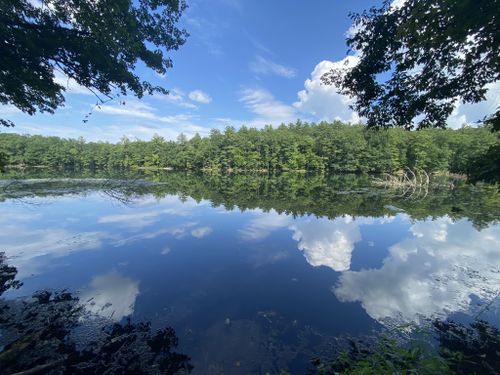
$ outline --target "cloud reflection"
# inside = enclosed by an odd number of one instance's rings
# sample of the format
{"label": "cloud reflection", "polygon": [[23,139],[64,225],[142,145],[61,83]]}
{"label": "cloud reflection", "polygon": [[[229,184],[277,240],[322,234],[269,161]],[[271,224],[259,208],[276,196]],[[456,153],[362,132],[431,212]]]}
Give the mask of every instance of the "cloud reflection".
{"label": "cloud reflection", "polygon": [[293,233],[292,238],[298,242],[298,249],[303,251],[307,262],[313,266],[327,266],[336,271],[344,271],[350,269],[351,255],[356,242],[362,240],[358,225],[372,221],[367,218],[360,218],[355,220],[349,215],[333,220],[309,216],[295,219],[290,216],[271,211],[267,213],[257,210],[258,217],[251,220],[249,224],[239,231],[242,240],[261,240],[266,238],[274,231],[283,228],[289,228]]}
{"label": "cloud reflection", "polygon": [[293,239],[298,241],[298,248],[304,252],[304,255],[309,264],[313,266],[326,266],[331,268],[336,271],[344,271],[350,269],[351,255],[355,243],[361,240],[361,235],[359,229],[359,222],[354,220],[349,216],[333,220],[310,218],[308,220],[295,222],[290,228],[293,232]]}
{"label": "cloud reflection", "polygon": [[292,218],[286,215],[277,213],[276,211],[272,210],[266,213],[258,209],[253,211],[258,216],[250,221],[250,223],[238,231],[242,240],[255,241],[264,239],[270,235],[275,230],[288,226],[292,222]]}
{"label": "cloud reflection", "polygon": [[42,261],[40,257],[46,256],[59,257],[63,257],[79,251],[97,249],[101,247],[104,239],[109,238],[109,234],[104,232],[96,231],[82,232],[78,233],[65,229],[54,228],[40,229],[31,229],[21,226],[9,226],[3,228],[0,234],[0,243],[3,245],[1,250],[5,252],[10,261],[18,270],[18,277],[22,278],[37,272],[38,268],[47,261]]}
{"label": "cloud reflection", "polygon": [[152,225],[160,221],[164,215],[183,216],[193,216],[196,209],[206,204],[206,201],[197,202],[191,198],[181,201],[177,196],[169,195],[160,199],[153,196],[148,196],[142,197],[136,201],[134,207],[119,207],[122,212],[105,215],[98,218],[97,222],[104,224],[115,224],[124,227],[139,230]]}
{"label": "cloud reflection", "polygon": [[500,226],[496,225],[480,231],[476,230],[468,220],[461,220],[454,223],[448,216],[431,221],[416,222],[410,229],[413,236],[391,247],[381,269],[372,269],[355,272],[349,271],[342,274],[339,284],[334,288],[335,295],[341,300],[347,302],[359,301],[370,316],[378,321],[393,320],[404,322],[420,322],[423,318],[444,317],[456,312],[470,312],[472,294],[484,300],[490,300],[498,293],[500,282]]}
{"label": "cloud reflection", "polygon": [[199,227],[194,229],[190,232],[193,237],[200,239],[212,233],[213,229],[211,227],[207,226],[203,227]]}
{"label": "cloud reflection", "polygon": [[118,321],[127,316],[133,314],[136,299],[139,293],[139,282],[123,276],[119,273],[115,271],[110,272],[102,275],[95,276],[92,280],[88,288],[82,294],[80,299],[89,312],[108,319]]}

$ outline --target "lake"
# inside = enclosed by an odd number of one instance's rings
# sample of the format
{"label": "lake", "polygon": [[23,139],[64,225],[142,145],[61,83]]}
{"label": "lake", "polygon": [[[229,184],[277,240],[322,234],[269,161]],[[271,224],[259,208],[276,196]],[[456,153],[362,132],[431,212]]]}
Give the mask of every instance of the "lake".
{"label": "lake", "polygon": [[0,245],[24,286],[3,294],[8,299],[27,296],[40,289],[75,291],[89,313],[117,323],[128,317],[135,321],[150,321],[153,327],[172,326],[179,337],[179,351],[191,356],[195,374],[242,373],[263,373],[288,369],[293,373],[305,372],[311,358],[332,355],[343,337],[371,335],[389,327],[408,323],[417,328],[436,318],[466,322],[478,316],[500,327],[500,307],[497,299],[500,282],[500,195],[497,187],[485,185],[472,186],[461,183],[436,182],[429,191],[396,189],[374,185],[370,177],[356,176],[282,175],[278,176],[248,175],[216,176],[172,173],[151,176],[102,178],[0,179]]}

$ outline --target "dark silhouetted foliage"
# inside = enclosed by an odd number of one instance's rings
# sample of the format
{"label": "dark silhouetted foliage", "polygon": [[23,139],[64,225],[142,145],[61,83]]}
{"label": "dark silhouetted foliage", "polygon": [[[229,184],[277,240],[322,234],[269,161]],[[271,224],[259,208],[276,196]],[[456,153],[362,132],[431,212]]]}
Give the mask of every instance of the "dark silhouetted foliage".
{"label": "dark silhouetted foliage", "polygon": [[[392,6],[393,1],[385,0],[381,8],[374,7],[360,14],[353,14],[353,34],[347,38],[347,45],[359,55],[359,61],[356,65],[330,71],[322,77],[324,83],[337,85],[342,93],[355,98],[353,109],[367,119],[367,124],[372,127],[401,126],[407,128],[446,127],[446,121],[459,101],[463,103],[475,103],[484,100],[488,85],[500,80],[500,40],[498,27],[500,20],[500,1],[493,0],[408,0],[399,6]],[[498,126],[499,111],[489,117],[488,123]]]}
{"label": "dark silhouetted foliage", "polygon": [[340,355],[332,360],[328,361],[317,359],[313,362],[319,374],[324,375],[342,374],[347,375],[378,374],[415,374],[422,375],[445,374],[479,374],[498,375],[500,367],[500,330],[483,320],[476,320],[468,326],[451,321],[435,321],[432,327],[426,332],[436,337],[438,345],[438,351],[427,342],[420,339],[413,339],[408,342],[402,342],[382,335],[376,344],[363,340],[350,339],[350,347]]}
{"label": "dark silhouetted foliage", "polygon": [[[0,104],[10,104],[31,115],[38,111],[51,113],[64,103],[64,80],[71,78],[94,93],[101,102],[116,95],[125,95],[130,92],[139,97],[146,93],[168,93],[165,89],[141,80],[133,70],[139,61],[158,73],[163,74],[172,66],[172,60],[165,55],[167,51],[178,49],[185,41],[187,33],[175,26],[186,6],[185,0],[143,0],[139,1],[121,0],[46,0],[38,2],[25,0],[1,0],[0,5]],[[13,126],[12,121],[1,119],[0,125]],[[62,79],[56,79],[55,71],[61,75]]]}
{"label": "dark silhouetted foliage", "polygon": [[[0,329],[2,333],[0,340],[0,374],[11,374],[25,371],[29,373],[60,374],[185,374],[190,373],[192,369],[189,356],[174,351],[178,344],[178,340],[173,329],[168,327],[152,333],[150,323],[134,323],[130,322],[110,324],[106,322],[99,323],[99,332],[91,342],[78,342],[74,340],[73,331],[89,322],[93,317],[88,314],[78,298],[66,291],[50,292],[46,290],[34,293],[31,299],[17,300],[8,300],[0,299]],[[7,265],[4,254],[0,252],[0,295],[9,288],[18,287],[19,283],[14,280],[17,273],[16,268]]]}

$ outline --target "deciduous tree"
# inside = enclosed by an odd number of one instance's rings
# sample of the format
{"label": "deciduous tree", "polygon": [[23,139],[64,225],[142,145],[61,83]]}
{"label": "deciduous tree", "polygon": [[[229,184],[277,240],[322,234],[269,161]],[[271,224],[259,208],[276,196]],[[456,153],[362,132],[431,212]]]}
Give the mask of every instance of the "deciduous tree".
{"label": "deciduous tree", "polygon": [[[323,83],[336,85],[342,93],[355,98],[353,109],[366,118],[369,126],[401,126],[406,128],[445,127],[446,121],[458,102],[473,103],[483,101],[489,85],[500,79],[500,0],[407,0],[400,6],[394,6],[391,1],[386,0],[381,8],[374,7],[360,14],[353,14],[353,34],[347,38],[347,44],[359,57],[359,62],[353,66],[329,71],[322,77]],[[498,110],[486,120],[499,130],[500,113]]]}
{"label": "deciduous tree", "polygon": [[[51,113],[64,103],[65,83],[56,78],[56,72],[95,93],[100,102],[116,96],[131,93],[140,98],[146,93],[167,93],[166,89],[143,80],[136,74],[135,67],[140,63],[160,74],[164,74],[173,64],[167,51],[176,50],[185,42],[187,32],[177,27],[179,18],[186,7],[185,0],[37,0],[0,0],[0,104],[12,105],[31,116],[38,111]],[[12,122],[6,119],[0,119],[0,125],[11,126]]]}

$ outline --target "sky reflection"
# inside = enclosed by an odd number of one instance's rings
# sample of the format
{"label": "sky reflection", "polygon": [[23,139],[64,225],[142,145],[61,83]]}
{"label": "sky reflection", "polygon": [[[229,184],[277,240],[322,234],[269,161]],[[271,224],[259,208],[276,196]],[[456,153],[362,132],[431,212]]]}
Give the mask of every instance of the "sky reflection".
{"label": "sky reflection", "polygon": [[[0,242],[12,264],[18,268],[20,278],[30,280],[30,290],[78,285],[91,313],[117,320],[135,314],[141,279],[141,300],[157,315],[156,305],[176,306],[176,285],[181,285],[187,295],[195,294],[196,285],[203,285],[204,297],[224,301],[220,308],[234,309],[223,304],[242,303],[251,284],[254,301],[259,306],[259,290],[282,285],[283,290],[273,290],[291,302],[306,289],[303,280],[307,280],[310,293],[331,290],[330,298],[337,304],[357,303],[348,308],[362,311],[375,321],[420,322],[424,319],[437,316],[446,317],[457,312],[471,314],[478,310],[474,300],[489,301],[497,294],[500,281],[500,226],[493,224],[479,231],[466,218],[454,222],[448,215],[434,219],[414,220],[404,213],[375,218],[346,215],[331,219],[309,215],[294,217],[271,210],[225,211],[227,215],[220,215],[221,207],[212,207],[206,202],[169,196],[158,198],[148,195],[138,198],[131,207],[112,203],[104,197],[92,195],[84,197],[65,197],[34,208],[2,202]],[[242,301],[229,301],[222,296],[232,288],[235,296],[241,295]],[[183,310],[197,311],[197,300]],[[193,281],[193,273],[207,280]],[[354,256],[360,265],[352,266]],[[309,307],[321,309],[320,305]]]}
{"label": "sky reflection", "polygon": [[309,264],[313,266],[326,266],[338,272],[349,270],[351,261],[351,254],[355,247],[355,243],[361,240],[361,236],[359,228],[360,220],[354,220],[349,216],[333,220],[310,218],[306,220],[299,220],[289,227],[293,232],[292,238],[298,242],[297,248],[303,251],[306,259]]}
{"label": "sky reflection", "polygon": [[139,294],[139,282],[124,276],[114,270],[106,274],[94,276],[91,281],[88,287],[86,287],[80,296],[80,300],[88,311],[92,314],[108,319],[119,321],[123,318],[133,314],[136,299]]}
{"label": "sky reflection", "polygon": [[476,230],[468,220],[452,221],[448,216],[431,220],[415,222],[409,229],[411,237],[390,247],[389,256],[384,259],[382,268],[376,269],[368,269],[355,272],[349,271],[342,274],[338,283],[333,290],[336,296],[342,301],[348,302],[359,301],[370,316],[379,321],[390,319],[405,322],[419,322],[423,319],[434,317],[446,317],[456,312],[471,313],[478,307],[472,305],[472,295],[487,302],[496,296],[500,287],[500,226],[494,225],[480,231]]}

